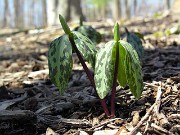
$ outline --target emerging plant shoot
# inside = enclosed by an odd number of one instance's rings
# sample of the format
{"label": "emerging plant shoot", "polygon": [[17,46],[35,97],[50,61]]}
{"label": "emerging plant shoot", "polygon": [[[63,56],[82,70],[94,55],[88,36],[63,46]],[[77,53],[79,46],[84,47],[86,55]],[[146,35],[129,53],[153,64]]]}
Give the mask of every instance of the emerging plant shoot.
{"label": "emerging plant shoot", "polygon": [[[120,39],[119,34],[119,25],[117,22],[114,28],[114,40],[110,41],[106,43],[105,47],[101,49],[97,52],[95,45],[91,40],[84,35],[79,32],[75,31],[71,31],[64,19],[60,14],[59,18],[62,26],[66,34],[61,36],[53,41],[50,45],[48,54],[49,74],[51,80],[59,89],[61,94],[63,93],[67,86],[68,81],[71,74],[72,68],[72,49],[74,49],[77,54],[82,65],[87,75],[98,95],[100,99],[101,104],[107,116],[111,116],[106,105],[105,98],[112,89],[111,106],[111,115],[113,118],[115,114],[115,109],[114,104],[115,100],[116,84],[117,80],[122,87],[128,85],[132,93],[136,98],[140,97],[143,89],[142,72],[140,63],[138,55],[135,49],[134,50],[134,45],[137,45],[139,43],[137,39],[139,37],[135,37],[135,41],[134,42],[134,37],[129,41],[133,41],[132,45]],[[86,65],[84,59],[89,62],[92,66],[94,70],[95,74],[94,78],[89,70]]]}

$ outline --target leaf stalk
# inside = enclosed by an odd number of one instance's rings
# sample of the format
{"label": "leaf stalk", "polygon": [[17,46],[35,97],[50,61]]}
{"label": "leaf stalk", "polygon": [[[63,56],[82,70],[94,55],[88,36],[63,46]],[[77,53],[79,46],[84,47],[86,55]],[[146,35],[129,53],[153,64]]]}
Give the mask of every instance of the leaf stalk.
{"label": "leaf stalk", "polygon": [[[70,42],[78,57],[80,61],[80,62],[82,65],[88,77],[88,78],[90,81],[92,85],[96,92],[97,92],[96,89],[96,88],[93,76],[92,74],[85,63],[84,59],[83,58],[76,45],[73,38],[71,37],[73,36],[69,36],[69,38]],[[99,97],[101,105],[102,106],[105,113],[107,117],[110,117],[110,114],[106,104],[105,99],[100,99]]]}

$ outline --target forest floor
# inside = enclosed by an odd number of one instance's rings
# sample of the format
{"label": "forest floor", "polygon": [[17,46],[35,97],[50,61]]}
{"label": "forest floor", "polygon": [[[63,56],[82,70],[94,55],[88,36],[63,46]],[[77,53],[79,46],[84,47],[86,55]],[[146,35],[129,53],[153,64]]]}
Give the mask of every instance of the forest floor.
{"label": "forest floor", "polygon": [[[56,135],[81,135],[109,135],[146,134],[180,134],[180,34],[161,35],[167,28],[171,28],[180,24],[177,20],[173,19],[171,14],[163,17],[144,19],[135,19],[124,24],[131,32],[136,31],[142,32],[145,36],[145,43],[143,43],[145,50],[145,55],[142,59],[142,63],[144,87],[142,95],[139,99],[135,99],[128,88],[124,89],[117,87],[116,98],[116,116],[112,119],[107,118],[103,112],[95,92],[76,56],[73,57],[74,62],[72,74],[68,84],[68,88],[61,97],[58,90],[50,81],[49,76],[47,58],[47,53],[49,44],[54,38],[64,33],[60,27],[54,27],[36,30],[32,30],[1,36],[0,41],[0,134],[9,135],[33,135],[37,134]],[[93,25],[103,36],[103,42],[97,46],[103,46],[105,42],[113,39],[112,34],[113,24],[97,22]],[[124,38],[124,28],[121,28],[121,34]],[[110,106],[109,99],[110,95],[107,99],[108,106]]]}

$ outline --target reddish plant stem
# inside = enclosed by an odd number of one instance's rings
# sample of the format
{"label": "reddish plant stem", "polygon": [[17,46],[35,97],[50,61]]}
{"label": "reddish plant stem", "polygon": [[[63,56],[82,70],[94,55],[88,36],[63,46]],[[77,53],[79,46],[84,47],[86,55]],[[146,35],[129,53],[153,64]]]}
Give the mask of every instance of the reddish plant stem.
{"label": "reddish plant stem", "polygon": [[115,117],[115,100],[116,88],[117,76],[118,72],[119,58],[119,48],[117,44],[116,53],[116,59],[115,64],[114,75],[112,88],[111,103],[111,117]]}
{"label": "reddish plant stem", "polygon": [[[88,78],[90,81],[96,92],[97,92],[96,89],[96,88],[93,76],[92,74],[85,63],[85,61],[84,61],[82,56],[77,47],[75,44],[74,40],[70,37],[69,38],[70,42],[72,45],[72,46],[76,53],[85,71],[88,77]],[[100,97],[98,96],[100,100],[101,106],[102,106],[105,113],[107,117],[110,117],[110,114],[106,104],[105,99],[100,99]]]}

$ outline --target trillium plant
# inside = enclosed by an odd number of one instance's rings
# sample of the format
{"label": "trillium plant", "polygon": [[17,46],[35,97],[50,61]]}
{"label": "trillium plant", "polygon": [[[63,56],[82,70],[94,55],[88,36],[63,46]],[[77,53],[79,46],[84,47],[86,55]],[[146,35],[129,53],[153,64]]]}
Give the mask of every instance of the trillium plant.
{"label": "trillium plant", "polygon": [[[117,82],[122,87],[128,86],[132,93],[136,98],[139,98],[142,92],[143,88],[142,71],[140,62],[138,54],[136,51],[134,46],[136,46],[138,50],[138,43],[141,43],[135,38],[139,38],[135,35],[128,35],[129,34],[128,30],[127,36],[130,36],[126,39],[131,41],[131,44],[122,40],[120,40],[119,27],[118,23],[115,24],[114,29],[114,40],[110,41],[104,45],[106,46],[98,51],[96,48],[96,44],[89,39],[89,38],[85,36],[87,35],[77,31],[71,31],[63,17],[60,14],[59,17],[60,21],[65,34],[51,42],[48,54],[49,75],[51,80],[58,88],[62,95],[66,88],[71,74],[73,62],[72,59],[72,52],[74,51],[77,55],[88,77],[97,93],[104,111],[108,117],[115,117],[115,97]],[[109,111],[106,102],[106,97],[111,91],[111,111]],[[89,62],[94,70],[94,78],[90,71],[85,63],[85,61]],[[142,43],[139,45],[141,49]]]}
{"label": "trillium plant", "polygon": [[89,38],[94,44],[100,43],[101,41],[101,34],[94,29],[93,27],[89,26],[83,24],[83,18],[81,15],[80,19],[80,23],[79,26],[74,29],[74,31],[77,31]]}

